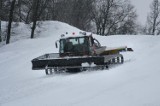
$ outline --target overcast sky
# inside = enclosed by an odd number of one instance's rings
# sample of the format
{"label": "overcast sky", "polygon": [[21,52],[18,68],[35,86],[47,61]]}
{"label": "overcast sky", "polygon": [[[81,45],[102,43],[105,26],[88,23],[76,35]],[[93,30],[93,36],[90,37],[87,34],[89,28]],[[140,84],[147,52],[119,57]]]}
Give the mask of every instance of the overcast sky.
{"label": "overcast sky", "polygon": [[141,24],[144,25],[146,22],[147,15],[150,11],[150,4],[151,4],[153,0],[131,0],[131,2],[135,7],[138,15],[138,19]]}

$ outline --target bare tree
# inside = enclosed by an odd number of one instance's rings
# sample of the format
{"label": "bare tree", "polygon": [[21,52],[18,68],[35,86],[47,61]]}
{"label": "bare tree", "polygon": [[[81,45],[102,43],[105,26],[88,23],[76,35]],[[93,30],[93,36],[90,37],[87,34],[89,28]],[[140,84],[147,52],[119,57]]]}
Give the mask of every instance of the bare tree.
{"label": "bare tree", "polygon": [[18,16],[18,21],[21,22],[22,22],[23,18],[22,20],[22,0],[18,0],[18,4],[17,2],[18,6],[17,4],[18,10],[17,9]]}
{"label": "bare tree", "polygon": [[9,15],[9,11],[11,3],[10,1],[0,0],[1,5],[0,9],[1,7],[0,12],[1,20],[6,21],[8,21],[9,17],[8,19]]}
{"label": "bare tree", "polygon": [[33,5],[33,19],[32,17],[33,22],[31,34],[31,38],[34,38],[34,32],[36,28],[36,24],[38,19],[37,15],[38,17],[38,11],[39,7],[40,3],[39,5],[40,1],[41,0],[34,0]]}
{"label": "bare tree", "polygon": [[33,0],[23,0],[23,2],[26,8],[25,7],[24,11],[26,14],[25,18],[24,19],[25,23],[28,24],[32,21],[32,16],[31,15],[33,8]]}
{"label": "bare tree", "polygon": [[36,25],[39,18],[40,20],[41,15],[44,11],[46,7],[49,0],[34,0],[33,3],[33,7],[32,20],[33,23],[31,33],[31,38],[34,38],[34,32],[36,28]]}
{"label": "bare tree", "polygon": [[2,13],[1,15],[2,7],[2,0],[0,0],[0,43],[2,41],[2,37],[1,24],[1,17]]}
{"label": "bare tree", "polygon": [[8,24],[7,37],[6,44],[9,44],[10,42],[11,31],[11,27],[13,19],[13,13],[16,0],[12,0],[10,9],[9,20]]}
{"label": "bare tree", "polygon": [[2,36],[1,25],[1,19],[0,21],[0,43],[2,40]]}
{"label": "bare tree", "polygon": [[106,25],[108,24],[110,16],[111,16],[112,9],[115,5],[115,1],[114,3],[115,0],[101,0],[99,1],[97,0],[95,4],[95,11],[93,13],[94,20],[97,26],[97,34],[99,34],[104,35],[106,30]]}
{"label": "bare tree", "polygon": [[93,2],[96,0],[60,0],[56,2],[55,1],[54,9],[55,7],[54,15],[56,20],[68,23],[69,24],[79,28],[83,30],[87,30],[90,25],[92,18]]}
{"label": "bare tree", "polygon": [[90,26],[92,12],[93,6],[93,4],[94,0],[74,0],[73,4],[72,15],[71,14],[72,18],[71,16],[72,21],[71,23],[72,25],[77,27],[83,30],[86,30],[88,26],[89,24]]}
{"label": "bare tree", "polygon": [[135,9],[134,11],[134,6],[130,4],[127,4],[125,8],[124,9],[125,11],[123,12],[127,15],[124,16],[124,18],[117,29],[118,29],[118,34],[131,34],[129,35],[133,34],[137,34],[138,30],[137,32],[138,27],[137,20],[137,15]]}
{"label": "bare tree", "polygon": [[159,30],[160,26],[160,2],[157,0],[153,0],[153,1],[150,8],[151,10],[151,11],[147,18],[146,33],[146,34],[155,35],[159,35],[160,33],[160,28]]}
{"label": "bare tree", "polygon": [[[133,20],[136,20],[136,13],[134,9],[134,6],[131,5],[129,1],[125,0],[126,1],[120,0],[101,0],[96,2],[98,3],[94,4],[97,5],[94,7],[96,7],[93,13],[93,19],[96,24],[97,30],[97,34],[106,35],[116,34],[120,31],[120,27],[122,30],[122,27],[131,28],[130,24],[131,25],[136,23]],[[132,13],[132,17],[131,19],[131,15]],[[134,19],[133,17],[134,15]],[[132,24],[131,23],[132,20]]]}

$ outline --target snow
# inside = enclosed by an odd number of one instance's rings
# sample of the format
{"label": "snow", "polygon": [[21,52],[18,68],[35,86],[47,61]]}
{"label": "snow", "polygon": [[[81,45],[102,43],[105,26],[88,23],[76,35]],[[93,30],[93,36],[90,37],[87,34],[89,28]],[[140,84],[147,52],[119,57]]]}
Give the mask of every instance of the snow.
{"label": "snow", "polygon": [[81,66],[84,67],[95,67],[97,65],[92,62],[91,64],[90,64],[86,62],[84,63],[82,63]]}
{"label": "snow", "polygon": [[[22,34],[27,38],[16,41],[8,45],[0,47],[0,106],[67,106],[131,106],[160,106],[160,84],[159,86],[160,76],[159,60],[160,58],[160,36],[156,36],[134,35],[133,36],[125,35],[107,36],[109,37],[94,35],[94,37],[98,39],[102,45],[109,47],[116,47],[127,46],[133,48],[134,52],[123,53],[125,61],[123,65],[116,66],[108,70],[100,71],[91,71],[83,72],[75,74],[68,74],[66,73],[46,76],[44,70],[38,70],[34,71],[30,68],[32,67],[31,60],[36,57],[48,53],[58,52],[58,49],[55,48],[55,41],[59,39],[61,34],[67,32],[74,32],[78,33],[80,30],[67,24],[55,21],[49,21],[45,22],[42,22],[42,26],[37,30],[41,31],[38,36],[34,39],[29,39],[27,34],[28,32]],[[16,29],[19,37],[23,30],[27,27],[21,27],[21,29]]]}

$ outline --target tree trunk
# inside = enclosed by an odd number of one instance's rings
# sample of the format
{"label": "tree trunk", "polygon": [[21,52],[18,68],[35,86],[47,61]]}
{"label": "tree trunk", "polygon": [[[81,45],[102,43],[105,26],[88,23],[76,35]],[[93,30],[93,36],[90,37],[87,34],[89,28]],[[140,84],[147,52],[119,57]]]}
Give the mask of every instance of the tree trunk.
{"label": "tree trunk", "polygon": [[34,37],[34,32],[36,28],[36,25],[37,21],[33,21],[33,24],[31,34],[31,39],[35,38]]}
{"label": "tree trunk", "polygon": [[22,15],[21,10],[22,12],[21,7],[22,3],[21,5],[22,1],[20,0],[18,0],[18,5],[19,11],[18,9],[19,17],[19,22],[22,22]]}
{"label": "tree trunk", "polygon": [[100,33],[104,36],[105,35],[106,25],[106,21],[105,21],[102,26],[102,33]]}
{"label": "tree trunk", "polygon": [[36,28],[36,25],[38,17],[37,14],[38,16],[39,3],[40,1],[39,0],[35,0],[33,6],[33,17],[32,15],[33,19],[32,17],[33,22],[31,34],[31,39],[35,38],[34,37],[34,32]]}
{"label": "tree trunk", "polygon": [[154,19],[152,31],[152,35],[156,35],[155,34],[156,23],[156,19]]}
{"label": "tree trunk", "polygon": [[13,0],[11,4],[10,12],[9,17],[8,28],[7,33],[7,37],[6,44],[9,44],[10,42],[11,28],[13,17],[13,13],[16,0]]}
{"label": "tree trunk", "polygon": [[2,0],[0,0],[0,43],[2,40],[2,36],[1,32],[2,34],[1,27],[1,17],[2,13],[1,15],[2,5]]}
{"label": "tree trunk", "polygon": [[31,7],[27,13],[27,15],[25,21],[26,24],[29,24],[29,16],[32,8]]}
{"label": "tree trunk", "polygon": [[2,36],[1,31],[2,33],[1,28],[1,19],[0,21],[0,43],[2,40]]}

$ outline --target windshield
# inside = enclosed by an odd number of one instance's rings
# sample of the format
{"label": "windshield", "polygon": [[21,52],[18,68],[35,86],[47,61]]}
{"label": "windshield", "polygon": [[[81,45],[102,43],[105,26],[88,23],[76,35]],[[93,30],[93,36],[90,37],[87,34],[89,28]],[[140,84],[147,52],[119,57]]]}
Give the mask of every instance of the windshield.
{"label": "windshield", "polygon": [[88,37],[76,37],[78,38],[73,38],[61,39],[60,42],[60,53],[65,53],[70,52],[74,53],[72,52],[82,52],[82,49],[87,49],[88,47]]}

